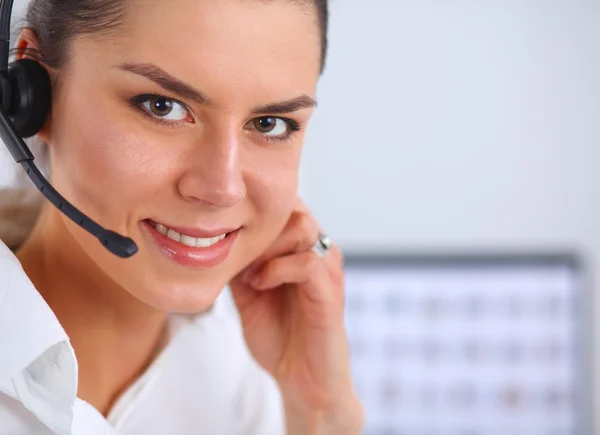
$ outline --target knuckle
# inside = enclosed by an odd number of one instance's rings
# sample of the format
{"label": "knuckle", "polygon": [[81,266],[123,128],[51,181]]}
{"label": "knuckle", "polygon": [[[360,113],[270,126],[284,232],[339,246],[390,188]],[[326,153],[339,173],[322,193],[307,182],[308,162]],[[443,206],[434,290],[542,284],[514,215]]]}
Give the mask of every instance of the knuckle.
{"label": "knuckle", "polygon": [[297,213],[292,224],[293,237],[295,242],[295,249],[302,249],[312,245],[316,233],[317,231],[313,218],[305,213]]}

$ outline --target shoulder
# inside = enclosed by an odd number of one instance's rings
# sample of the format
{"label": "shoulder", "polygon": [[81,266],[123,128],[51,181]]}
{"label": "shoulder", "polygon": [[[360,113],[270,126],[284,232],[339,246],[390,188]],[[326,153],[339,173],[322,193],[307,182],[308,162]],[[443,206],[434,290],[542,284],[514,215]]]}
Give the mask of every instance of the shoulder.
{"label": "shoulder", "polygon": [[0,238],[0,269],[2,273],[0,276],[0,308],[7,295],[9,288],[16,286],[25,286],[28,280],[18,260],[14,254]]}
{"label": "shoulder", "polygon": [[16,257],[1,240],[0,243],[0,310],[0,342],[0,354],[8,356],[0,359],[0,383],[12,379],[33,363],[48,350],[58,343],[68,342],[68,338],[53,312],[35,288]]}

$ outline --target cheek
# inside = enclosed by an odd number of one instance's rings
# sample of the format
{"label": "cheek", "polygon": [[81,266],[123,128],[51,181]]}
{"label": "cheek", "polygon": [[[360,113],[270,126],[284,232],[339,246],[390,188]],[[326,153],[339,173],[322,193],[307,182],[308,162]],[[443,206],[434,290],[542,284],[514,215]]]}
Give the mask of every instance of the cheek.
{"label": "cheek", "polygon": [[150,196],[155,200],[160,186],[164,186],[173,172],[175,164],[174,159],[165,152],[166,145],[130,123],[119,122],[118,117],[110,114],[108,110],[104,110],[92,107],[89,103],[80,101],[70,101],[65,107],[78,116],[57,116],[56,119],[69,120],[56,127],[53,137],[53,177],[61,188],[68,192],[76,203],[85,210],[101,218],[102,214],[114,218],[117,210],[125,211],[135,205],[147,203]]}
{"label": "cheek", "polygon": [[255,161],[252,170],[247,173],[246,177],[247,193],[252,205],[255,209],[257,220],[255,225],[263,231],[278,234],[283,228],[297,203],[298,178],[300,158],[300,146],[295,146],[294,148],[279,155],[272,155],[267,158],[263,157],[259,162]]}

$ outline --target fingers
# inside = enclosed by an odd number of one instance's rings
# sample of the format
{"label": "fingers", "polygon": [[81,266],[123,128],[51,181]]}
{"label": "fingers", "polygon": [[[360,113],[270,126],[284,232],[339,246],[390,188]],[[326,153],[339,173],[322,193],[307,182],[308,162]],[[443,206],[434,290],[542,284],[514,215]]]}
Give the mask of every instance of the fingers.
{"label": "fingers", "polygon": [[311,251],[296,253],[278,257],[268,261],[262,267],[246,277],[246,282],[257,290],[270,290],[285,284],[302,284],[308,291],[313,293],[311,297],[318,298],[322,288],[341,287],[343,276],[341,265],[342,257],[340,252],[334,245],[325,258],[320,258]]}
{"label": "fingers", "polygon": [[260,269],[254,274],[248,277],[248,283],[254,288],[258,290],[266,290],[278,287],[284,284],[304,284],[308,282],[310,278],[320,272],[319,258],[311,252],[304,252],[278,257],[269,261]]}
{"label": "fingers", "polygon": [[307,251],[311,248],[318,238],[319,232],[319,226],[315,219],[307,212],[297,210],[291,216],[285,228],[277,239],[256,261],[259,265],[273,258],[291,253]]}
{"label": "fingers", "polygon": [[251,265],[239,275],[240,280],[256,290],[269,290],[285,284],[305,284],[310,291],[319,291],[317,287],[326,288],[335,282],[338,287],[343,287],[343,260],[341,252],[335,245],[330,248],[322,259],[311,250],[319,236],[320,226],[303,203],[299,200],[297,206],[277,240]]}

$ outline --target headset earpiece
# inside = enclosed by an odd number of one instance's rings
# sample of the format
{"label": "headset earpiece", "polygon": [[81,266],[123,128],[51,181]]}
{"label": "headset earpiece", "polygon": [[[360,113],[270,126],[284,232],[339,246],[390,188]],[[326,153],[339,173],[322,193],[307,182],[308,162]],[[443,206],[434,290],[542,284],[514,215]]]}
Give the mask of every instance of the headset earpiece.
{"label": "headset earpiece", "polygon": [[24,138],[33,136],[39,132],[45,123],[50,109],[51,99],[51,81],[46,69],[39,63],[31,59],[24,58],[9,64],[9,79],[11,90],[11,106],[7,113],[20,136]]}

